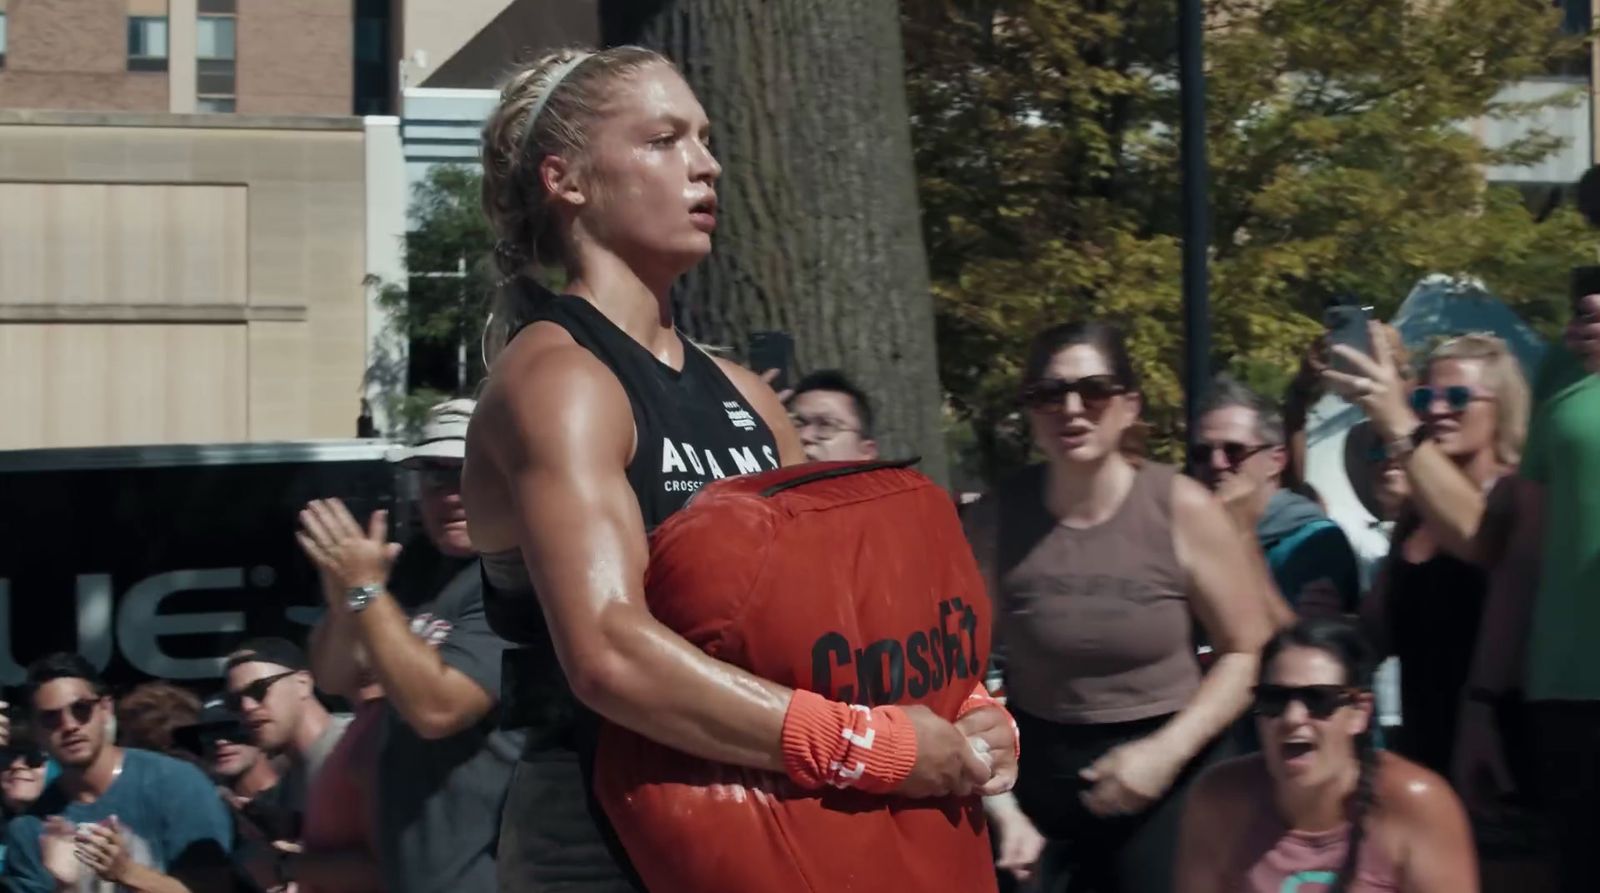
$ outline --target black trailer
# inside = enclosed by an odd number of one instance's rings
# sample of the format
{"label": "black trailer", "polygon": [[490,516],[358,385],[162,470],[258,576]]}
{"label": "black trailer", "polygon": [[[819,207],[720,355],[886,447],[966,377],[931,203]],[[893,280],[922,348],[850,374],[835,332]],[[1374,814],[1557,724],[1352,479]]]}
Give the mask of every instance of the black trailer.
{"label": "black trailer", "polygon": [[78,651],[95,664],[118,690],[148,678],[163,678],[207,688],[215,685],[228,649],[251,635],[282,635],[301,643],[322,609],[315,574],[293,540],[296,513],[311,498],[338,496],[360,516],[395,504],[397,480],[384,458],[387,442],[367,440],[0,451],[0,686],[20,685],[28,662],[55,650]]}

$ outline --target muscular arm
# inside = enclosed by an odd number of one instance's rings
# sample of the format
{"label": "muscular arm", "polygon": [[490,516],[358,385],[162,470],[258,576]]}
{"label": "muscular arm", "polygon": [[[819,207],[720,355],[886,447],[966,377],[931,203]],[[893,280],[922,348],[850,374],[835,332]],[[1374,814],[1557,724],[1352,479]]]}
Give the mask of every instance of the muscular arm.
{"label": "muscular arm", "polygon": [[782,772],[781,732],[792,691],[708,656],[658,622],[645,607],[642,585],[649,552],[642,517],[625,473],[632,452],[633,430],[627,399],[616,380],[588,352],[576,347],[552,346],[524,360],[514,375],[520,382],[538,381],[539,387],[500,388],[492,382],[474,420],[472,436],[484,436],[488,457],[509,484],[521,532],[521,549],[564,670],[577,698],[606,718],[670,746],[706,759]]}
{"label": "muscular arm", "polygon": [[1174,478],[1172,501],[1174,542],[1179,560],[1191,579],[1191,608],[1204,628],[1218,656],[1192,700],[1155,734],[1186,761],[1196,755],[1246,709],[1256,674],[1260,652],[1274,626],[1266,606],[1276,597],[1262,561],[1237,535],[1237,529],[1220,503],[1197,483],[1187,478]]}

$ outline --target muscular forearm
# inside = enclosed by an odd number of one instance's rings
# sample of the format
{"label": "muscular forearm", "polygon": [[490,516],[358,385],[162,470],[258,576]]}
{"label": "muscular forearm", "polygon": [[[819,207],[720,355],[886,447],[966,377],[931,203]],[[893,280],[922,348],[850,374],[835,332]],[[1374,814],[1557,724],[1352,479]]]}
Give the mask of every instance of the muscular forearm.
{"label": "muscular forearm", "polygon": [[1154,734],[1154,738],[1184,762],[1194,758],[1241,715],[1249,704],[1251,688],[1255,681],[1259,660],[1256,654],[1232,652],[1222,654],[1207,673],[1192,700]]}
{"label": "muscular forearm", "polygon": [[384,594],[374,598],[361,613],[349,615],[351,624],[365,648],[373,672],[383,687],[385,696],[403,720],[422,736],[433,738],[442,737],[470,726],[484,716],[493,703],[480,691],[467,691],[461,687],[474,685],[459,674],[452,680],[452,671],[433,647],[411,631],[409,618],[392,596]]}
{"label": "muscular forearm", "polygon": [[1430,530],[1438,536],[1442,548],[1463,560],[1480,562],[1483,558],[1478,536],[1486,512],[1487,498],[1482,488],[1474,482],[1433,442],[1425,441],[1406,458],[1405,469],[1413,489],[1413,501]]}
{"label": "muscular forearm", "polygon": [[643,610],[620,603],[602,615],[600,653],[583,656],[561,655],[575,693],[592,709],[608,719],[659,742],[704,759],[772,771],[784,771],[781,743],[783,722],[793,691],[712,658],[669,630]]}

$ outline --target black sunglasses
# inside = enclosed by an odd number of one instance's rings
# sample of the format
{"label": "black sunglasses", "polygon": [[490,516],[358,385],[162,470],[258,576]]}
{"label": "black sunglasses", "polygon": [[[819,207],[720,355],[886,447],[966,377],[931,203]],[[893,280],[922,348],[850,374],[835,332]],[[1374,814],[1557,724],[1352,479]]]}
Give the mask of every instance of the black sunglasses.
{"label": "black sunglasses", "polygon": [[1490,401],[1491,397],[1474,393],[1471,388],[1463,385],[1454,385],[1440,389],[1429,386],[1422,386],[1412,390],[1411,399],[1412,410],[1421,416],[1430,412],[1436,400],[1442,397],[1451,412],[1462,412],[1474,401]]}
{"label": "black sunglasses", "polygon": [[1213,444],[1197,442],[1189,446],[1189,456],[1193,464],[1210,468],[1214,454],[1218,451],[1222,452],[1229,468],[1234,468],[1250,458],[1271,448],[1270,444],[1251,445],[1235,442],[1228,442]]}
{"label": "black sunglasses", "polygon": [[43,752],[35,750],[17,750],[5,749],[0,751],[0,771],[9,770],[16,761],[22,760],[25,766],[32,769],[38,769],[45,765],[47,758]]}
{"label": "black sunglasses", "polygon": [[75,722],[81,725],[90,721],[100,700],[96,698],[85,698],[75,701],[63,708],[38,710],[35,717],[40,726],[51,731],[60,729],[65,721],[66,715],[69,711]]}
{"label": "black sunglasses", "polygon": [[1046,411],[1061,410],[1068,395],[1077,393],[1082,401],[1086,411],[1095,412],[1102,410],[1113,397],[1126,393],[1127,388],[1112,375],[1091,375],[1072,381],[1054,378],[1040,379],[1024,387],[1021,393],[1022,402],[1032,409]]}
{"label": "black sunglasses", "polygon": [[418,474],[424,486],[434,490],[449,489],[459,489],[462,475],[462,463],[427,463],[417,469]]}
{"label": "black sunglasses", "polygon": [[1298,701],[1303,704],[1311,717],[1320,720],[1326,719],[1339,709],[1352,703],[1357,692],[1348,685],[1320,685],[1298,686],[1260,685],[1254,689],[1254,712],[1263,717],[1274,718],[1282,716],[1292,702]]}
{"label": "black sunglasses", "polygon": [[247,697],[258,704],[262,703],[271,687],[277,682],[300,672],[296,670],[290,670],[285,672],[260,678],[236,691],[229,691],[223,696],[224,703],[229,709],[235,712],[241,712],[243,699]]}

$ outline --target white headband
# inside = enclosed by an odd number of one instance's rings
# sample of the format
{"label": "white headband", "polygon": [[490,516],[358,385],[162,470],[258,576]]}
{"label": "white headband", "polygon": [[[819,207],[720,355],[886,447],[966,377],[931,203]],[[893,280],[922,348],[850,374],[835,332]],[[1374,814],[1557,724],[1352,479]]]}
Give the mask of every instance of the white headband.
{"label": "white headband", "polygon": [[582,53],[559,65],[549,77],[544,93],[533,106],[528,117],[522,142],[524,150],[531,141],[538,118],[562,81],[593,54],[589,53]]}

